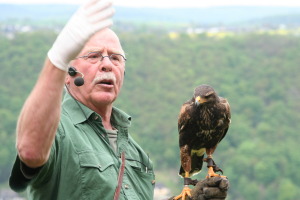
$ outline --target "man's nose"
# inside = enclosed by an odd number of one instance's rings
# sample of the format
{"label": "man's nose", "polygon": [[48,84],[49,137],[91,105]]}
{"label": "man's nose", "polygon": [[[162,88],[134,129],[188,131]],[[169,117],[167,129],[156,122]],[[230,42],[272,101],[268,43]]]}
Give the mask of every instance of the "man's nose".
{"label": "man's nose", "polygon": [[103,71],[107,72],[112,71],[112,65],[113,65],[108,56],[103,56],[102,60],[100,64],[100,70]]}

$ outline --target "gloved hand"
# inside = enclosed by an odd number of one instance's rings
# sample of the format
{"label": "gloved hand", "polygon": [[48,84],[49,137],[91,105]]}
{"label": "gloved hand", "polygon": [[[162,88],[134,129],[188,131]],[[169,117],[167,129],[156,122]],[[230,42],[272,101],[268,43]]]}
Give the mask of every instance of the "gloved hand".
{"label": "gloved hand", "polygon": [[[228,189],[229,189],[229,182],[227,178],[217,177],[213,177],[211,178],[202,180],[198,182],[191,192],[192,198],[187,197],[186,195],[186,200],[223,200],[226,198]],[[169,200],[173,200],[174,196],[167,199]]]}
{"label": "gloved hand", "polygon": [[88,2],[80,7],[71,18],[60,33],[57,38],[52,47],[48,52],[48,56],[51,62],[58,68],[62,70],[67,71],[69,62],[76,57],[83,47],[89,38],[95,33],[103,29],[112,25],[112,17],[114,13],[111,0],[88,0]]}
{"label": "gloved hand", "polygon": [[206,179],[199,181],[192,191],[191,190],[192,198],[194,200],[206,200],[210,199],[217,200],[223,200],[226,198],[228,189],[229,189],[229,182],[227,178],[217,177],[211,177],[213,178]]}

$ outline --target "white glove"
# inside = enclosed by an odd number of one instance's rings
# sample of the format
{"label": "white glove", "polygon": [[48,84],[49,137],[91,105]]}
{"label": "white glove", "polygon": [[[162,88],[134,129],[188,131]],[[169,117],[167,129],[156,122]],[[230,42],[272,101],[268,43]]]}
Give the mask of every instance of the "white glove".
{"label": "white glove", "polygon": [[112,7],[112,2],[109,0],[88,0],[88,2],[80,7],[68,22],[58,36],[52,47],[48,52],[48,56],[51,62],[58,68],[62,70],[67,71],[68,67],[68,63],[77,56],[89,38],[95,33],[103,29],[112,25],[112,17],[114,13],[114,9]]}

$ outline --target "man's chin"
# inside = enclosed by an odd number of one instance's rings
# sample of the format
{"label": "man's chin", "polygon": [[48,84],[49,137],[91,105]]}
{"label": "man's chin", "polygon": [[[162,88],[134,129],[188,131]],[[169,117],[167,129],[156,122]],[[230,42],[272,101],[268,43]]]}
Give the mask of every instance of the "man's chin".
{"label": "man's chin", "polygon": [[116,95],[111,93],[112,92],[101,92],[99,93],[94,96],[94,100],[99,103],[104,104],[110,104],[114,102],[116,98]]}

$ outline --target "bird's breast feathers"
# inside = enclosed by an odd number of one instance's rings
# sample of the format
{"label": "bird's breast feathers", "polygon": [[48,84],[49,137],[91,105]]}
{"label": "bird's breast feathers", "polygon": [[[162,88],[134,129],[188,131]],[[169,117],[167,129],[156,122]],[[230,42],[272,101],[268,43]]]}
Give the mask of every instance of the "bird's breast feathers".
{"label": "bird's breast feathers", "polygon": [[201,109],[199,109],[197,115],[196,113],[198,119],[196,121],[198,128],[199,128],[196,134],[199,137],[205,137],[208,139],[210,139],[214,137],[218,137],[218,135],[222,136],[224,134],[224,130],[228,128],[229,121],[227,117],[224,112],[221,111],[215,107],[205,107]]}
{"label": "bird's breast feathers", "polygon": [[221,111],[215,107],[202,107],[204,108],[197,110],[199,111],[195,113],[195,117],[198,118],[197,123],[204,128],[206,127],[207,129],[214,128],[219,127],[217,126],[222,126],[226,117],[226,115]]}

